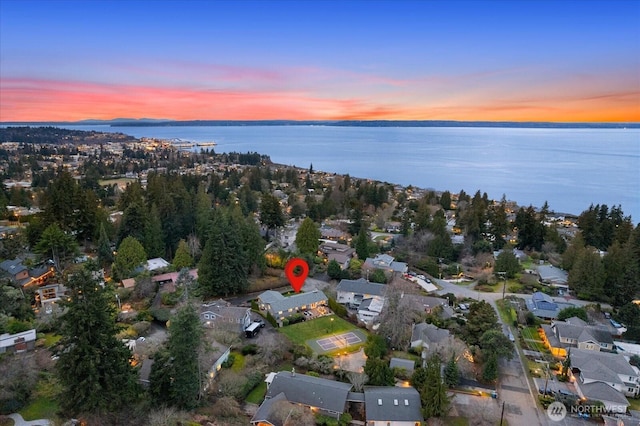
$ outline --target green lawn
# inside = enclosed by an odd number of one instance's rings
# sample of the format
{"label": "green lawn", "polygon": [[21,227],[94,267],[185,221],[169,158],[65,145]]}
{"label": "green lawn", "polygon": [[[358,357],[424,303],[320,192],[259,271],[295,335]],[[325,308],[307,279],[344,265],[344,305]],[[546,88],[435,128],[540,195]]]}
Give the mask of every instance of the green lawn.
{"label": "green lawn", "polygon": [[533,351],[537,351],[542,353],[546,353],[545,346],[540,338],[536,327],[525,327],[521,332],[525,340],[525,344],[529,347],[529,349]]}
{"label": "green lawn", "polygon": [[449,426],[468,426],[469,422],[467,418],[461,417],[444,417],[443,420],[444,425]]}
{"label": "green lawn", "polygon": [[263,381],[258,385],[248,394],[246,398],[246,402],[252,403],[260,405],[264,399],[267,389],[267,383]]}
{"label": "green lawn", "polygon": [[357,327],[335,315],[330,315],[291,325],[280,328],[279,331],[284,334],[293,342],[301,345],[305,345],[307,340],[314,339],[330,334],[349,331],[357,328]]}
{"label": "green lawn", "polygon": [[630,405],[629,409],[632,410],[640,410],[640,399],[628,398],[626,399],[629,401]]}
{"label": "green lawn", "polygon": [[61,338],[61,336],[56,334],[50,333],[46,333],[44,337],[44,343],[45,347],[50,348],[57,344],[58,342]]}
{"label": "green lawn", "polygon": [[234,351],[231,353],[234,357],[234,362],[231,368],[232,371],[237,372],[241,372],[243,369],[245,365],[245,358],[240,352]]}
{"label": "green lawn", "polygon": [[39,397],[35,399],[28,405],[18,412],[20,413],[25,420],[47,419],[51,419],[55,418],[56,414],[55,414],[58,409],[58,404],[52,399],[44,397]]}

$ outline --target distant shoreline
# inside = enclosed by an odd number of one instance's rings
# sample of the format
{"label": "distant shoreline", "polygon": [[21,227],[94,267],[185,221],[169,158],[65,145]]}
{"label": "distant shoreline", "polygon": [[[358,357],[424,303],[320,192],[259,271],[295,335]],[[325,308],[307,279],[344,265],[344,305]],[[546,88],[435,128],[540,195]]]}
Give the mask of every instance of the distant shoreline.
{"label": "distant shoreline", "polygon": [[310,120],[306,121],[286,120],[187,120],[183,121],[171,120],[135,119],[116,119],[114,120],[87,120],[72,122],[0,122],[1,126],[46,126],[73,125],[77,126],[88,125],[104,125],[112,127],[171,127],[194,126],[328,126],[351,127],[441,127],[498,128],[520,128],[585,129],[640,129],[640,123],[589,123],[531,122],[487,121],[422,120],[339,120],[335,121],[325,120]]}

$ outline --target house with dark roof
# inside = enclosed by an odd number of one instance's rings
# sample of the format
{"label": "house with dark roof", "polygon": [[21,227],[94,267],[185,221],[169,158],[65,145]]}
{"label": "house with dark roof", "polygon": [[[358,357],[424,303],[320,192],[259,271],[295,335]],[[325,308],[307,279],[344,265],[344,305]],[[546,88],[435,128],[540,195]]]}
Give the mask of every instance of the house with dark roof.
{"label": "house with dark roof", "polygon": [[0,263],[0,268],[11,280],[15,282],[19,282],[25,279],[29,278],[29,274],[28,270],[22,263],[21,259],[16,258],[12,260],[6,260]]}
{"label": "house with dark roof", "polygon": [[531,298],[525,300],[528,310],[538,317],[545,319],[556,319],[560,311],[568,307],[575,307],[571,303],[556,301],[546,294],[541,292],[536,292],[532,294]]}
{"label": "house with dark roof", "polygon": [[366,386],[364,387],[366,426],[413,426],[422,424],[424,420],[421,410],[421,402],[419,393],[414,387],[388,387]]}
{"label": "house with dark roof", "polygon": [[541,282],[550,286],[559,288],[568,289],[568,273],[561,269],[551,265],[541,265],[537,267],[537,272],[540,282]]}
{"label": "house with dark roof", "polygon": [[292,372],[281,372],[269,374],[267,380],[267,390],[263,404],[267,403],[269,399],[278,397],[281,400],[280,394],[284,394],[287,401],[305,406],[310,408],[315,412],[319,412],[337,419],[342,414],[346,411],[347,398],[352,387],[351,384],[299,374]]}
{"label": "house with dark roof", "polygon": [[280,393],[270,398],[265,399],[256,412],[250,421],[252,425],[259,426],[284,426],[284,422],[281,417],[277,412],[279,406],[288,404],[292,407],[295,405],[288,401],[284,393],[280,391]]}
{"label": "house with dark roof", "polygon": [[411,347],[413,348],[417,347],[430,348],[434,345],[444,343],[453,337],[449,331],[450,330],[439,328],[433,324],[427,323],[421,323],[412,325]]}
{"label": "house with dark roof", "polygon": [[356,280],[341,280],[336,289],[337,293],[337,302],[343,304],[347,304],[354,307],[359,307],[363,300],[373,298],[384,299],[386,292],[387,286],[383,284],[372,283],[363,278]]}
{"label": "house with dark roof", "polygon": [[568,348],[576,348],[595,351],[604,351],[613,352],[614,348],[614,342],[612,337],[607,328],[596,326],[591,326],[576,316],[563,321],[556,321],[549,325],[543,325],[542,328],[544,334],[543,339],[550,349],[553,355],[559,357],[566,357]]}
{"label": "house with dark roof", "polygon": [[416,361],[399,358],[395,358],[395,357],[390,359],[390,368],[392,369],[396,368],[405,370],[407,374],[411,374],[414,372],[415,366],[415,362]]}
{"label": "house with dark roof", "polygon": [[[621,354],[579,349],[572,349],[570,353],[571,365],[571,374],[575,379],[577,388],[581,396],[590,399],[599,400],[606,404],[610,402],[624,405],[625,396],[636,397],[640,394],[640,371],[635,367],[631,366],[625,357]],[[610,391],[615,390],[619,396]],[[606,385],[609,389],[605,389],[602,385]],[[627,400],[626,405],[629,405]]]}
{"label": "house with dark roof", "polygon": [[362,266],[363,271],[371,269],[381,269],[387,274],[391,275],[395,273],[406,273],[408,270],[408,265],[403,262],[399,262],[395,261],[394,257],[387,254],[379,254],[374,258],[367,258]]}
{"label": "house with dark roof", "polygon": [[320,245],[319,249],[326,257],[327,261],[335,260],[339,264],[343,270],[348,268],[351,260],[356,250],[347,245],[331,242],[325,242]]}
{"label": "house with dark roof", "polygon": [[294,314],[308,310],[314,309],[320,306],[326,306],[328,302],[327,296],[321,290],[315,290],[308,292],[294,294],[287,297],[278,292],[269,289],[258,296],[258,306],[261,311],[270,313],[277,322],[281,324],[284,319]]}
{"label": "house with dark roof", "polygon": [[212,328],[220,328],[241,333],[252,323],[250,307],[237,307],[232,305],[224,300],[219,300],[202,304],[199,309],[199,316],[202,323],[206,326]]}

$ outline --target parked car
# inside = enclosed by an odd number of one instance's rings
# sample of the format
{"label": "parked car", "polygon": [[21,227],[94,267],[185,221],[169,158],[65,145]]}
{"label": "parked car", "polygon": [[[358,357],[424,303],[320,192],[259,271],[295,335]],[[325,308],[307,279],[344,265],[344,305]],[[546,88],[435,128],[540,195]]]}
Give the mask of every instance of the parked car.
{"label": "parked car", "polygon": [[575,394],[566,390],[560,389],[559,391],[558,389],[558,394],[563,396],[574,397],[578,397]]}
{"label": "parked car", "polygon": [[538,390],[539,394],[544,395],[551,396],[555,395],[555,391],[551,390],[553,389],[546,388],[548,389],[540,388]]}
{"label": "parked car", "polygon": [[426,280],[426,277],[424,275],[420,274],[421,275],[417,275],[417,278],[424,280]]}

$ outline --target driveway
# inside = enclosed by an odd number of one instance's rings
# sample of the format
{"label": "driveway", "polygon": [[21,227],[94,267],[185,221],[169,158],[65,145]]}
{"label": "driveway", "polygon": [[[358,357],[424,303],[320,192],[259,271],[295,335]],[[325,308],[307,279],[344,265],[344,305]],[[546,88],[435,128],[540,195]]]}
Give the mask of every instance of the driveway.
{"label": "driveway", "polygon": [[15,426],[49,426],[53,424],[47,419],[40,419],[29,421],[24,420],[22,416],[17,413],[6,416],[14,420]]}

